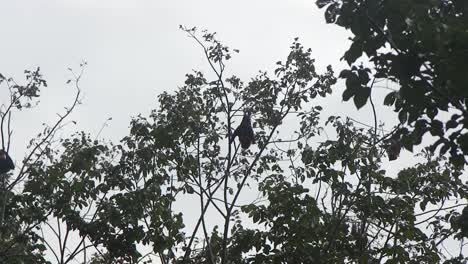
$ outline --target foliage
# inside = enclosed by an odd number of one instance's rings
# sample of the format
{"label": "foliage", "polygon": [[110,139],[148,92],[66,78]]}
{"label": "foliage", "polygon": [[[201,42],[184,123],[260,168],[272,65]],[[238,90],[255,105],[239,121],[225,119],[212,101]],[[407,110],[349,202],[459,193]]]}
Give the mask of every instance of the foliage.
{"label": "foliage", "polygon": [[[264,228],[254,230],[251,250],[257,252],[250,258],[250,263],[341,263],[345,262],[360,263],[433,263],[441,261],[442,256],[436,247],[445,240],[447,234],[451,234],[449,219],[457,218],[456,211],[443,210],[450,197],[466,198],[468,189],[460,178],[461,172],[441,158],[435,160],[427,153],[427,162],[400,171],[397,177],[393,177],[381,168],[382,149],[372,145],[373,132],[355,128],[349,120],[344,122],[332,117],[330,120],[339,135],[337,139],[324,141],[317,149],[307,148],[302,152],[303,168],[295,168],[308,175],[313,184],[309,180],[293,182],[287,181],[285,175],[276,175],[266,178],[262,183],[260,189],[268,199],[268,206],[247,205],[244,209],[254,221]],[[437,205],[441,211],[445,211],[445,216],[433,221],[431,214],[438,210],[428,210],[427,204]],[[434,232],[430,235],[424,231],[428,228],[433,228]],[[372,186],[370,193],[367,186]]]}
{"label": "foliage", "polygon": [[[131,121],[129,135],[117,143],[98,140],[83,132],[58,140],[59,145],[42,144],[32,160],[25,160],[26,171],[19,176],[23,184],[21,189],[10,190],[8,201],[4,201],[6,222],[14,224],[2,226],[14,231],[22,229],[29,240],[27,252],[37,252],[37,262],[42,261],[42,252],[46,249],[55,257],[54,262],[63,264],[83,260],[88,263],[193,263],[434,263],[438,262],[461,263],[466,260],[463,255],[451,259],[441,249],[445,242],[465,231],[465,216],[457,209],[466,205],[452,201],[468,198],[468,187],[462,178],[462,168],[442,156],[434,157],[429,149],[420,153],[422,162],[401,170],[394,174],[383,169],[389,133],[377,127],[368,130],[357,127],[351,120],[333,116],[323,119],[317,98],[328,96],[337,80],[330,66],[322,73],[316,72],[311,50],[305,48],[295,39],[286,60],[278,62],[273,73],[261,72],[245,84],[237,76],[225,76],[226,65],[236,51],[218,41],[215,34],[204,31],[199,38],[196,28],[180,28],[202,48],[211,70],[209,74],[197,70],[186,75],[184,85],[172,93],[165,92],[158,96],[158,107],[147,116],[139,115]],[[237,141],[230,144],[230,138],[245,109],[251,111],[256,144],[242,151]],[[185,215],[178,208],[188,203],[199,207],[199,215]],[[52,232],[53,240],[42,233],[46,229]],[[19,263],[27,260],[23,255],[13,259]],[[331,136],[324,140],[322,134],[325,129]],[[252,192],[257,199],[248,199]],[[2,237],[1,243],[9,242]]]}
{"label": "foliage", "polygon": [[[316,4],[321,8],[326,8],[325,18],[328,23],[334,23],[351,31],[353,35],[352,44],[342,58],[351,66],[340,73],[340,77],[346,79],[346,88],[343,94],[344,101],[353,98],[355,105],[359,108],[366,104],[371,94],[374,82],[389,80],[398,84],[398,89],[389,93],[385,98],[384,105],[394,106],[401,124],[407,124],[393,136],[400,140],[405,148],[412,150],[414,145],[419,145],[424,135],[429,133],[438,139],[431,147],[433,151],[439,147],[440,154],[450,153],[452,163],[461,166],[465,164],[465,157],[468,153],[468,135],[466,131],[468,114],[468,92],[465,75],[468,70],[466,44],[468,40],[468,3],[463,0],[416,1],[396,0],[392,1],[378,0],[373,1],[361,0],[317,0]],[[448,112],[451,117],[447,119],[442,112]],[[363,61],[370,67],[362,66]]]}
{"label": "foliage", "polygon": [[[45,263],[42,254],[45,248],[42,244],[37,243],[40,238],[32,229],[41,221],[37,217],[33,208],[25,210],[23,206],[24,197],[16,195],[12,190],[18,178],[12,178],[11,173],[6,173],[1,175],[1,180],[0,199],[1,203],[0,224],[0,261],[11,263]],[[33,71],[27,70],[24,72],[26,81],[25,84],[19,84],[12,78],[8,78],[0,73],[0,86],[7,88],[8,96],[3,97],[9,99],[6,104],[2,105],[0,112],[0,120],[1,148],[8,152],[10,148],[11,137],[13,133],[11,127],[11,120],[13,112],[32,108],[36,105],[41,87],[47,87],[47,84],[42,75],[39,68]]]}
{"label": "foliage", "polygon": [[[43,131],[29,142],[28,151],[21,165],[15,173],[9,172],[1,175],[0,199],[1,203],[0,212],[0,261],[7,263],[48,263],[44,258],[43,252],[47,249],[43,242],[43,237],[37,231],[51,213],[44,205],[42,201],[38,202],[30,194],[21,191],[24,180],[30,176],[32,168],[42,156],[50,155],[49,150],[56,137],[56,133],[64,126],[64,122],[77,105],[80,95],[80,89],[78,84],[82,71],[78,75],[74,75],[74,81],[76,92],[73,102],[66,109],[65,113],[61,114],[56,122],[49,126],[44,124]],[[0,107],[0,130],[3,149],[9,152],[13,133],[11,126],[12,117],[19,111],[32,109],[39,103],[40,89],[47,87],[47,83],[43,77],[38,67],[35,71],[25,70],[26,83],[20,84],[13,79],[0,74],[0,86],[7,88],[8,96],[3,97],[9,99]],[[86,63],[79,65],[83,68]]]}

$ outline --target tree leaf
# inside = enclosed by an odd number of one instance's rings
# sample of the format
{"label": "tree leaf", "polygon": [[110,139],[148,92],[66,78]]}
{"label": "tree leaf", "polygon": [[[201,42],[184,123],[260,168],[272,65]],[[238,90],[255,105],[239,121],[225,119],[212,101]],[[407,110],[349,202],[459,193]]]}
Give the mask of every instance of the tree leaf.
{"label": "tree leaf", "polygon": [[354,99],[354,103],[357,108],[358,109],[362,108],[366,103],[370,95],[371,89],[368,87],[362,87],[359,89],[357,89],[353,99]]}
{"label": "tree leaf", "polygon": [[395,91],[388,93],[384,100],[384,105],[390,106],[394,104],[396,99],[397,92]]}

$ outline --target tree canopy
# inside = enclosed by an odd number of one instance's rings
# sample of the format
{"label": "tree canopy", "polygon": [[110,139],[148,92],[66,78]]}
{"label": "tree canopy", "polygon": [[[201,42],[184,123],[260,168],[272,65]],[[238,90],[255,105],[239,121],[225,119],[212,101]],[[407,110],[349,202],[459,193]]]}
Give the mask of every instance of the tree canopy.
{"label": "tree canopy", "polygon": [[[364,126],[345,116],[325,116],[320,98],[331,96],[338,79],[331,66],[316,69],[313,53],[295,38],[285,59],[277,62],[273,72],[261,71],[248,82],[226,72],[229,62],[240,51],[226,46],[214,33],[181,26],[181,30],[199,47],[209,67],[209,73],[196,70],[186,74],[182,87],[158,95],[158,106],[147,115],[141,114],[131,120],[129,133],[118,142],[111,142],[85,132],[78,132],[66,137],[58,134],[80,101],[80,73],[70,80],[76,92],[73,102],[54,124],[48,126],[31,141],[27,154],[17,169],[1,175],[0,263],[208,263],[466,263],[463,238],[468,236],[468,185],[464,173],[466,92],[462,88],[461,72],[464,66],[462,40],[466,33],[464,3],[454,1],[372,1],[318,0],[318,6],[324,8],[327,21],[351,29],[354,35],[352,45],[343,57],[350,65],[338,75],[346,82],[343,99],[352,99],[359,109],[371,98],[374,83],[383,78],[394,82],[384,104],[393,105],[402,123],[389,131],[375,118],[374,124]],[[21,85],[0,74],[0,85],[9,88],[10,104],[0,109],[3,148],[7,149],[12,135],[9,125],[17,111],[32,109],[46,83],[38,69],[26,72],[27,84]],[[243,112],[250,113],[256,143],[244,149],[231,137],[244,116]],[[389,160],[398,159],[398,154],[388,150],[401,144],[419,157],[418,162],[393,170],[386,170]],[[413,149],[428,131],[437,139],[426,148]],[[447,111],[451,116],[446,121],[439,111]],[[437,33],[428,38],[430,28]]]}
{"label": "tree canopy", "polygon": [[[328,23],[334,23],[351,31],[353,35],[351,45],[342,58],[351,66],[341,72],[339,76],[346,80],[346,87],[342,97],[346,101],[352,98],[357,108],[364,106],[371,95],[373,84],[380,80],[388,80],[396,83],[396,90],[389,93],[384,100],[386,105],[393,106],[403,127],[395,135],[408,150],[412,150],[414,145],[419,145],[427,132],[439,139],[432,144],[433,152],[439,147],[440,154],[449,153],[454,164],[462,166],[466,163],[465,157],[468,153],[468,135],[466,131],[468,114],[468,92],[466,78],[468,53],[466,47],[468,39],[468,3],[462,0],[409,1],[403,0],[388,1],[384,0],[369,1],[365,0],[316,0],[317,7],[326,9],[325,18]],[[446,112],[451,116],[448,117],[440,112]]]}

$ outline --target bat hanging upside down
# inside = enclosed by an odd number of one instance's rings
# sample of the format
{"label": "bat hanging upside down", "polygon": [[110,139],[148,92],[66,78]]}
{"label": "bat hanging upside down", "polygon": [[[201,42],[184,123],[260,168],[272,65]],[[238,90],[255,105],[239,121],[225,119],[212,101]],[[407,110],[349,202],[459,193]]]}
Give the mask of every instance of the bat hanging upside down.
{"label": "bat hanging upside down", "polygon": [[247,150],[250,146],[250,145],[254,143],[254,134],[251,123],[251,116],[250,112],[244,112],[244,115],[242,120],[240,124],[235,130],[230,139],[230,143],[234,142],[235,137],[238,137],[242,148]]}

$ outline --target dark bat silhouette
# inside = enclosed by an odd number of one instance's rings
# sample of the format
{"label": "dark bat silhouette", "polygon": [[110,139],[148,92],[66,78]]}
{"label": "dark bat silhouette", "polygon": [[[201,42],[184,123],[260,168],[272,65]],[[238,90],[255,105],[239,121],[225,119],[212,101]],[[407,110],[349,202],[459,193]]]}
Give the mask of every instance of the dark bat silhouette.
{"label": "dark bat silhouette", "polygon": [[244,115],[242,120],[240,124],[235,130],[230,139],[230,143],[234,142],[235,137],[238,137],[242,148],[244,149],[248,149],[253,142],[254,144],[254,134],[251,123],[251,117],[250,112],[244,112]]}
{"label": "dark bat silhouette", "polygon": [[6,173],[7,172],[11,170],[15,167],[13,162],[8,153],[3,150],[0,150],[0,174]]}
{"label": "dark bat silhouette", "polygon": [[401,150],[401,144],[397,140],[393,139],[391,141],[390,139],[390,144],[387,148],[387,150],[388,156],[390,161],[395,160],[398,158]]}

